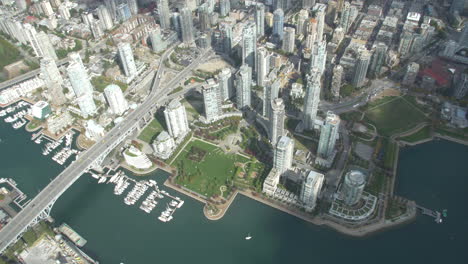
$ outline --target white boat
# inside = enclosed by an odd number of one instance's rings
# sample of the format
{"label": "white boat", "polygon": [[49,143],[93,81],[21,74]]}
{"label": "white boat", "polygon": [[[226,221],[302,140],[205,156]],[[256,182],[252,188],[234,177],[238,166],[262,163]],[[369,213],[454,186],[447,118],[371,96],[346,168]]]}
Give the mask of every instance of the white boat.
{"label": "white boat", "polygon": [[184,201],[180,201],[177,206],[177,208],[180,208],[184,203]]}
{"label": "white boat", "polygon": [[250,232],[245,238],[245,240],[249,240],[252,239],[252,235],[251,237]]}
{"label": "white boat", "polygon": [[93,173],[91,173],[91,176],[96,179],[99,179],[99,176]]}

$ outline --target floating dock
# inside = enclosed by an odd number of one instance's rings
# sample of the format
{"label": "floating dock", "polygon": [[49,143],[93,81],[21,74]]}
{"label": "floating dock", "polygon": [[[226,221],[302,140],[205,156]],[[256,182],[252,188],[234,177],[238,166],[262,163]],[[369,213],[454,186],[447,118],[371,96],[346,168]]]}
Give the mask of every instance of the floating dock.
{"label": "floating dock", "polygon": [[69,226],[67,224],[63,223],[58,229],[59,231],[67,237],[74,243],[78,246],[80,247],[84,246],[87,242],[88,241],[81,236]]}

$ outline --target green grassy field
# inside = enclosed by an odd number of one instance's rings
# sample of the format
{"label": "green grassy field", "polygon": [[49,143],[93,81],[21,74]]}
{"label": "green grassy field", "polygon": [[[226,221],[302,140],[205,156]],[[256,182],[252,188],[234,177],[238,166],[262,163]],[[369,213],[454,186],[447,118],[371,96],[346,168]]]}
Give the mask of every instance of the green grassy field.
{"label": "green grassy field", "polygon": [[124,83],[119,81],[113,80],[111,78],[103,76],[100,76],[92,78],[91,82],[97,91],[102,92],[104,92],[104,90],[107,86],[111,84],[115,84],[119,86],[121,88],[122,92],[125,92],[128,87],[128,85]]}
{"label": "green grassy field", "polygon": [[[197,140],[192,140],[182,151],[174,162],[179,170],[179,174],[176,179],[176,183],[200,194],[208,197],[221,194],[220,187],[223,185],[230,185],[234,178],[236,171],[236,167],[235,163],[245,163],[249,161],[249,159],[239,155],[233,154],[226,154],[219,148],[213,145]],[[200,161],[189,159],[193,149],[192,147],[206,152],[205,153]]]}
{"label": "green grassy field", "polygon": [[429,126],[425,126],[416,132],[410,135],[403,137],[402,137],[399,139],[411,143],[423,140],[428,138],[431,136],[432,128]]}
{"label": "green grassy field", "polygon": [[0,37],[0,67],[2,70],[5,66],[20,60],[22,57],[18,49],[13,45],[6,40]]}
{"label": "green grassy field", "polygon": [[164,129],[160,121],[156,118],[154,118],[141,132],[137,139],[139,139],[145,142],[150,143],[151,143],[158,134],[164,130]]}
{"label": "green grassy field", "polygon": [[397,98],[386,102],[373,108],[369,108],[365,113],[368,120],[372,123],[376,125],[379,134],[385,136],[389,136],[393,134],[406,131],[412,128],[419,123],[426,121],[428,119],[419,110],[401,98]]}

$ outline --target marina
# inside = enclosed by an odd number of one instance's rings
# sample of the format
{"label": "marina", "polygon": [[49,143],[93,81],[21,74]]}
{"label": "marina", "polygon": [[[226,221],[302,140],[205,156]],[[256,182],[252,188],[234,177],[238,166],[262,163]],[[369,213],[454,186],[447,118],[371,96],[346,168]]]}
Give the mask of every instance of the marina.
{"label": "marina", "polygon": [[160,214],[157,219],[163,222],[169,222],[174,218],[173,215],[177,209],[181,208],[184,202],[181,198],[173,196],[164,190],[161,190],[155,180],[146,180],[138,181],[128,176],[120,170],[113,175],[102,176],[90,171],[91,177],[98,180],[98,184],[105,183],[109,184],[110,183],[114,184],[114,194],[118,196],[122,195],[132,184],[133,187],[126,195],[124,199],[124,203],[129,206],[137,204],[147,193],[149,193],[138,208],[150,215],[157,205],[163,203],[162,199],[167,198],[171,200],[166,203],[166,207]]}

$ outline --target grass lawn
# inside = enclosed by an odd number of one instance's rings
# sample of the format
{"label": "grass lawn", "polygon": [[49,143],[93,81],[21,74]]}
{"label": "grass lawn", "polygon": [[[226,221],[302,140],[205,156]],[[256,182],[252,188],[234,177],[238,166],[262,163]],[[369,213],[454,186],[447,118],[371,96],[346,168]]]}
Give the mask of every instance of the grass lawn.
{"label": "grass lawn", "polygon": [[431,135],[432,130],[431,126],[425,126],[416,132],[410,135],[403,137],[402,137],[399,139],[411,143],[423,140],[429,138]]}
{"label": "grass lawn", "polygon": [[372,176],[370,180],[365,189],[368,192],[374,195],[378,196],[379,193],[384,192],[384,189],[386,185],[387,179],[386,175],[383,172],[379,171],[375,171]]}
{"label": "grass lawn", "polygon": [[6,40],[0,37],[0,67],[2,70],[5,66],[20,60],[22,57],[18,49],[13,45]]}
{"label": "grass lawn", "polygon": [[92,78],[91,82],[97,91],[102,92],[104,92],[104,89],[110,84],[115,84],[119,86],[121,88],[122,92],[125,92],[128,87],[128,85],[122,82],[114,80],[108,77],[103,76],[100,76]]}
{"label": "grass lawn", "polygon": [[[213,145],[197,140],[192,140],[182,151],[174,162],[179,170],[179,174],[176,179],[176,183],[207,197],[221,194],[220,186],[225,185],[230,186],[233,180],[236,172],[236,163],[245,163],[250,160],[237,154],[226,154],[219,148]],[[195,158],[193,157],[194,149],[202,153]],[[227,192],[224,192],[224,197]]]}
{"label": "grass lawn", "polygon": [[384,144],[385,144],[385,148],[384,152],[383,163],[384,167],[388,168],[389,169],[393,169],[395,158],[396,158],[397,144],[390,141],[391,140],[386,140]]}
{"label": "grass lawn", "polygon": [[419,110],[401,98],[396,98],[395,100],[389,101],[373,108],[368,109],[365,113],[368,120],[376,126],[379,134],[385,136],[389,136],[396,133],[407,131],[419,123],[426,121],[427,119]]}
{"label": "grass lawn", "polygon": [[137,139],[139,139],[145,142],[150,143],[151,143],[158,134],[164,130],[164,129],[160,121],[156,118],[154,118],[141,132]]}

